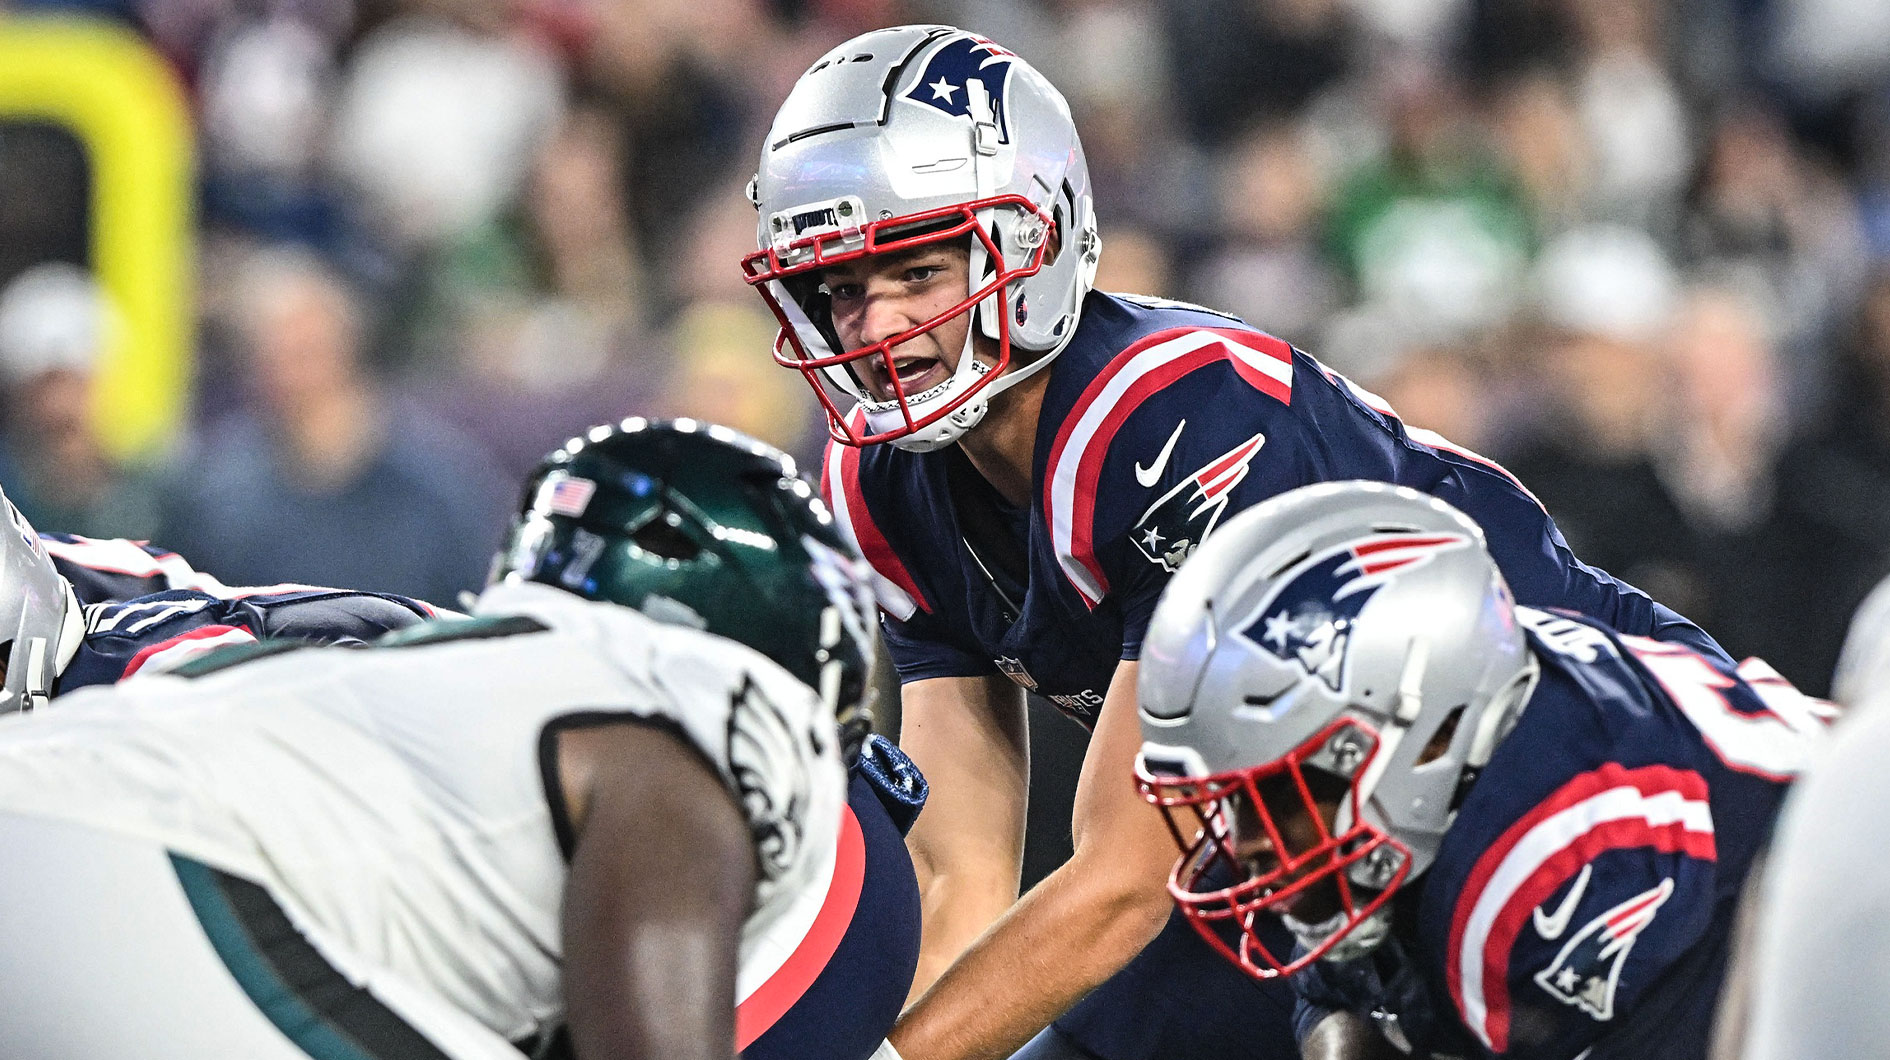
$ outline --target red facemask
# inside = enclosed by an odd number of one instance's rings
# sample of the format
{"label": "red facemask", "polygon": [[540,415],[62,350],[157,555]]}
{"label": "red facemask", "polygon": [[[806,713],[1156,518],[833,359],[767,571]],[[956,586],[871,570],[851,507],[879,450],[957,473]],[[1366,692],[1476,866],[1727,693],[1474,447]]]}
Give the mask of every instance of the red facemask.
{"label": "red facemask", "polygon": [[[782,328],[773,349],[776,362],[802,372],[827,413],[830,436],[841,443],[860,447],[910,435],[954,413],[1001,376],[1011,361],[1010,311],[996,313],[997,361],[944,404],[917,415],[893,364],[893,349],[964,314],[995,294],[1001,306],[1009,284],[1036,274],[1043,265],[1048,240],[1039,241],[1017,266],[1008,265],[989,226],[978,218],[979,211],[1017,209],[1041,219],[1047,232],[1054,219],[1023,196],[1013,193],[887,219],[850,224],[834,208],[811,220],[827,230],[766,247],[743,258],[744,279],[762,295]],[[919,325],[854,350],[840,351],[817,290],[821,270],[858,259],[968,238],[974,241],[997,267],[960,302]],[[863,417],[849,418],[822,383],[822,375],[861,402],[877,409],[898,409],[900,421],[891,428],[869,433]],[[894,391],[891,401],[878,401],[862,381],[854,365],[868,358],[879,358]]]}
{"label": "red facemask", "polygon": [[[1306,764],[1344,729],[1351,728],[1375,751],[1378,734],[1356,720],[1341,718],[1278,760],[1252,768],[1203,777],[1150,776],[1138,769],[1137,784],[1144,798],[1161,809],[1181,853],[1167,885],[1182,914],[1213,947],[1258,980],[1290,975],[1326,954],[1353,929],[1376,913],[1404,882],[1411,860],[1408,848],[1363,818],[1357,785],[1371,758],[1358,765],[1349,784]],[[1297,956],[1272,952],[1255,930],[1257,916],[1285,914],[1309,890],[1330,885],[1336,889],[1343,922],[1312,949]],[[1374,892],[1353,883],[1347,870],[1386,846],[1399,854],[1399,866],[1382,889]],[[1345,784],[1341,799],[1349,811],[1337,817],[1353,822],[1343,830],[1334,829],[1313,789]],[[1238,939],[1231,945],[1224,936],[1231,924]]]}

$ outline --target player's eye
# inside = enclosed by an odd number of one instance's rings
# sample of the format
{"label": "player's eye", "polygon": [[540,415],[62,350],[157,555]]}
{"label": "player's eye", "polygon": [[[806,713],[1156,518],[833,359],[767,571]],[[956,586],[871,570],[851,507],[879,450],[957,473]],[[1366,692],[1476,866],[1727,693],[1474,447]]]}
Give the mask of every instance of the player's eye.
{"label": "player's eye", "polygon": [[943,266],[931,264],[912,266],[906,270],[904,278],[908,283],[923,283],[932,279],[944,271]]}

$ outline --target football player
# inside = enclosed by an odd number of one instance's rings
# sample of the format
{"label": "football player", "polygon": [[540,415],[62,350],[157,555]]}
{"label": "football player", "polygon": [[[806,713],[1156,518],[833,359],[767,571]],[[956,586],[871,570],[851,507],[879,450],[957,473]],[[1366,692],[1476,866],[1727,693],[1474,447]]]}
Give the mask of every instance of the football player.
{"label": "football player", "polygon": [[[1305,1054],[1322,1057],[1704,1058],[1743,886],[1789,784],[1830,717],[1829,705],[1802,695],[1757,659],[1736,668],[1681,645],[1624,634],[1580,615],[1517,606],[1475,523],[1440,500],[1385,483],[1347,482],[1302,487],[1229,519],[1170,583],[1151,620],[1139,680],[1142,744],[1135,770],[1143,794],[1163,809],[1182,854],[1169,885],[1182,913],[1227,960],[1259,979],[1292,976]],[[1291,929],[1286,947],[1256,928],[1269,920]]]}
{"label": "football player", "polygon": [[[779,453],[720,428],[628,422],[572,441],[541,468],[474,615],[423,624],[356,651],[275,640],[204,656],[169,673],[65,696],[52,707],[0,720],[0,822],[9,900],[0,945],[0,983],[21,1011],[0,1022],[0,1055],[29,1057],[509,1057],[565,1026],[578,1058],[726,1056],[773,1033],[786,1010],[819,990],[872,870],[871,838],[848,810],[844,766],[865,681],[871,634],[860,564],[809,487]],[[837,1057],[870,1053],[896,1011],[906,983],[888,973],[880,1025],[828,1027]]]}
{"label": "football player", "polygon": [[[404,596],[299,585],[232,588],[191,569],[175,556],[134,542],[39,535],[1,493],[7,527],[0,529],[0,626],[13,632],[0,653],[0,713],[38,708],[60,693],[145,673],[156,673],[220,646],[276,637],[355,646],[437,615],[433,606]],[[124,598],[114,593],[162,584],[193,585]],[[153,570],[131,561],[133,555],[149,557]]]}
{"label": "football player", "polygon": [[[759,211],[759,247],[743,268],[783,325],[775,358],[805,375],[831,416],[824,489],[877,572],[886,636],[903,685],[903,743],[933,784],[929,809],[910,837],[927,911],[919,985],[938,981],[906,1014],[892,1042],[912,1060],[1004,1056],[1087,995],[1031,1053],[1127,1060],[1164,1056],[1268,1057],[1291,1053],[1290,994],[1239,977],[1177,921],[1161,885],[1172,857],[1161,823],[1124,782],[1139,740],[1133,706],[1144,632],[1161,586],[1222,520],[1262,499],[1310,482],[1361,477],[1402,483],[1450,500],[1486,526],[1492,553],[1522,601],[1577,609],[1625,632],[1674,639],[1720,654],[1707,636],[1639,591],[1577,561],[1535,498],[1497,465],[1401,420],[1380,400],[1278,339],[1211,309],[1090,290],[1101,248],[1082,148],[1063,97],[1025,61],[992,41],[945,26],[906,26],[864,34],[827,53],[795,83],[767,136],[750,196]],[[1023,688],[1040,693],[1094,732],[1076,794],[1073,859],[1016,904],[1027,776]],[[1256,1027],[1252,1013],[1272,1012],[1271,1029]]]}

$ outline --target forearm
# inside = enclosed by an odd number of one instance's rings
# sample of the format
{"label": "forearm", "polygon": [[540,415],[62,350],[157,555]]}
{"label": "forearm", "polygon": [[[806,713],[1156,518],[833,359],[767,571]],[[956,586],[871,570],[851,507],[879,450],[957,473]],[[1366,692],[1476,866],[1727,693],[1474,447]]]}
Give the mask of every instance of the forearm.
{"label": "forearm", "polygon": [[926,774],[932,794],[907,838],[921,896],[923,923],[920,960],[908,1000],[918,996],[1017,899],[1021,871],[1028,771],[1024,705],[1018,689],[1001,680],[943,679],[909,685],[905,690],[906,722],[903,747]]}
{"label": "forearm", "polygon": [[1302,1060],[1402,1060],[1403,1055],[1369,1022],[1349,1012],[1334,1012],[1313,1028],[1302,1044]]}
{"label": "forearm", "polygon": [[919,962],[908,998],[909,1004],[923,994],[973,943],[1017,901],[1021,860],[995,854],[985,859],[966,859],[957,869],[942,867],[935,870],[915,864],[919,876],[923,930]]}
{"label": "forearm", "polygon": [[905,1060],[995,1060],[1008,1056],[1069,1007],[1124,966],[1153,939],[1173,907],[1157,880],[1127,881],[1094,862],[1098,857],[1081,853],[1035,887],[974,944],[903,1017],[890,1038]]}

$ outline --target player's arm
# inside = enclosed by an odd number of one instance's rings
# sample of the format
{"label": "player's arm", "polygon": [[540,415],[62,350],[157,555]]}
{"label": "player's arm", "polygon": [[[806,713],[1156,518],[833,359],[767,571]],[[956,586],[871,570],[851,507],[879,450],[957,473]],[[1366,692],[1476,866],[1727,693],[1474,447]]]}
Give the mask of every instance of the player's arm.
{"label": "player's arm", "polygon": [[1403,1055],[1369,1022],[1348,1011],[1336,1011],[1328,1014],[1316,1024],[1301,1042],[1301,1060],[1399,1060]]}
{"label": "player's arm", "polygon": [[566,730],[557,737],[559,777],[574,838],[563,915],[564,984],[569,1028],[577,1060],[728,1060],[733,1054],[738,933],[754,894],[755,855],[747,824],[726,787],[697,752],[666,730],[630,722]]}
{"label": "player's arm", "polygon": [[925,775],[931,789],[926,806],[907,837],[920,890],[923,914],[923,939],[911,995],[922,993],[1018,897],[1028,790],[1028,734],[1022,690],[1000,676],[935,678],[911,682],[903,687],[901,746]]}
{"label": "player's arm", "polygon": [[1074,856],[1021,899],[905,1014],[890,1039],[906,1060],[965,1060],[1006,1057],[1074,1003],[1121,968],[1155,937],[1172,907],[1163,885],[1176,850],[1158,813],[1142,801],[1133,784],[1133,760],[1141,739],[1136,711],[1136,662],[1124,661],[1112,680],[1079,777],[1073,815]]}

